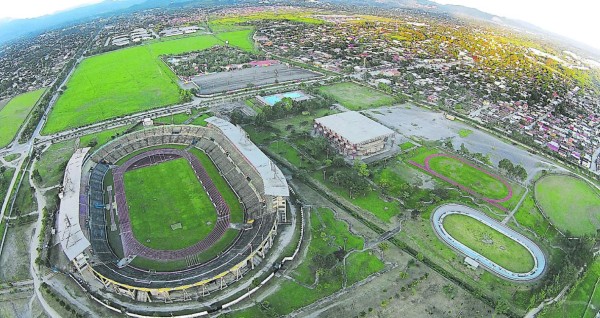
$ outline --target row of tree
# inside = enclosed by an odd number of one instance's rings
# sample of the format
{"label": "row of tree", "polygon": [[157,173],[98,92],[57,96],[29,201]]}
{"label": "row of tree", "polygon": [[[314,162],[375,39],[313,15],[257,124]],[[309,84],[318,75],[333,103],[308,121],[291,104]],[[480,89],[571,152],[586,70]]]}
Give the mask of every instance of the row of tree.
{"label": "row of tree", "polygon": [[518,164],[514,164],[509,160],[505,158],[505,159],[500,160],[498,164],[498,168],[503,172],[509,176],[517,179],[521,181],[524,181],[527,177],[527,173],[523,166],[522,166]]}

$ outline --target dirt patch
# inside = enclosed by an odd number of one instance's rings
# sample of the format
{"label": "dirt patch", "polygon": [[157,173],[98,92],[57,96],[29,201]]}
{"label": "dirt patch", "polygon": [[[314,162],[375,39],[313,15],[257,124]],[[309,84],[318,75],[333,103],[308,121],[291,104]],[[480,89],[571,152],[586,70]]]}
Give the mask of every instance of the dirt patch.
{"label": "dirt patch", "polygon": [[25,292],[12,293],[6,297],[0,296],[0,317],[7,318],[42,318],[47,317],[36,299],[31,303],[31,298],[33,295],[33,291],[27,291]]}
{"label": "dirt patch", "polygon": [[0,281],[5,282],[11,282],[31,279],[30,278],[29,267],[30,260],[29,251],[30,242],[35,225],[35,223],[23,225],[20,226],[9,227],[4,246],[0,259]]}
{"label": "dirt patch", "polygon": [[[354,317],[358,316],[375,317],[420,317],[424,316],[439,317],[454,317],[458,316],[479,317],[488,317],[492,315],[493,309],[443,277],[396,248],[390,248],[386,253],[386,259],[397,262],[400,266],[374,279],[370,282],[336,299],[331,303],[302,314],[311,317]],[[408,266],[409,262],[413,265]]]}

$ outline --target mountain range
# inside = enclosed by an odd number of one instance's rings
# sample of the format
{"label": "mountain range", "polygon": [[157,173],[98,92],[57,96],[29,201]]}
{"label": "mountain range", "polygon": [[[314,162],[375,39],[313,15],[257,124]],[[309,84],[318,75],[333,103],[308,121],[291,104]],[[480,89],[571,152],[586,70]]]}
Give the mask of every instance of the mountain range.
{"label": "mountain range", "polygon": [[[106,0],[100,3],[83,6],[49,15],[29,19],[7,20],[0,20],[0,45],[18,38],[39,33],[71,24],[90,21],[99,17],[107,17],[114,14],[137,11],[147,9],[201,3],[208,6],[231,5],[250,1],[237,0],[122,0]],[[457,5],[443,5],[427,0],[374,0],[369,3],[376,6],[393,7],[420,10],[425,10],[457,16],[480,20],[541,34],[551,35],[569,44],[585,50],[591,53],[600,54],[598,50],[583,44],[555,34],[551,34],[540,28],[527,22],[499,17],[473,8]],[[320,2],[342,3],[346,4],[365,5],[365,0],[321,0]],[[271,3],[281,3],[294,4],[294,1],[271,0]]]}

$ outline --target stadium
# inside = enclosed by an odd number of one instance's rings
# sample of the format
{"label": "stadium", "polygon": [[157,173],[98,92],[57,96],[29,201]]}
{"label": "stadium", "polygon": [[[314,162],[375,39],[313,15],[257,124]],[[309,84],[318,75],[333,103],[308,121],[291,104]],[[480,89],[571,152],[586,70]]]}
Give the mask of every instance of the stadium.
{"label": "stadium", "polygon": [[167,125],[147,128],[127,134],[111,141],[92,153],[86,148],[77,150],[68,162],[65,173],[57,222],[57,236],[62,248],[74,270],[75,277],[106,290],[141,302],[194,300],[225,288],[259,265],[272,245],[280,223],[286,222],[288,185],[280,169],[250,140],[242,129],[217,117],[206,118],[207,126]]}

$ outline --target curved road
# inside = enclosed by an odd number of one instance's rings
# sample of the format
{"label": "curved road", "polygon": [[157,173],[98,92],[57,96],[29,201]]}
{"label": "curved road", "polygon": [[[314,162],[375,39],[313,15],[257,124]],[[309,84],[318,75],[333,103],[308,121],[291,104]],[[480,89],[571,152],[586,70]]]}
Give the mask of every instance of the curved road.
{"label": "curved road", "polygon": [[[464,205],[456,204],[445,204],[437,208],[432,215],[431,222],[437,235],[446,243],[468,257],[476,261],[481,265],[493,273],[508,280],[519,281],[525,282],[535,280],[541,277],[546,267],[546,260],[545,256],[541,250],[535,243],[519,233],[509,228],[479,211]],[[447,216],[452,214],[460,214],[469,216],[487,225],[517,242],[530,252],[534,260],[534,266],[532,270],[526,273],[516,273],[508,270],[498,265],[494,262],[473,250],[455,239],[447,232],[443,226],[443,219]]]}

